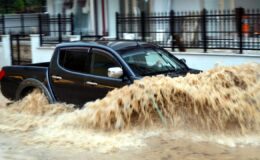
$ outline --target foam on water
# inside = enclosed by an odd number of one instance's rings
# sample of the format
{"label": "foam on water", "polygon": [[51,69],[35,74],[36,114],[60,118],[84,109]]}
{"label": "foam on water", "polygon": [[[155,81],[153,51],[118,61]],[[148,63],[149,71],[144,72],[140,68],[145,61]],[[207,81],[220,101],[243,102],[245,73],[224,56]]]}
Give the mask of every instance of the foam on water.
{"label": "foam on water", "polygon": [[228,131],[235,132],[233,131],[244,133],[253,131],[259,132],[260,86],[260,69],[259,65],[244,65],[237,67],[219,67],[209,71],[196,75],[189,74],[185,77],[173,78],[161,76],[143,78],[142,80],[137,81],[132,85],[111,91],[104,99],[91,102],[86,104],[84,109],[80,111],[70,125],[88,128],[119,129],[140,125],[145,126],[150,126],[161,121],[164,125],[178,127],[187,127],[200,130],[228,132]]}
{"label": "foam on water", "polygon": [[86,103],[83,109],[73,109],[72,105],[57,103],[59,104],[49,104],[44,96],[39,92],[35,92],[29,95],[22,100],[14,103],[10,106],[0,105],[0,131],[4,132],[27,133],[23,135],[26,143],[34,143],[38,142],[52,144],[75,145],[89,149],[98,148],[103,152],[132,147],[141,147],[146,145],[143,140],[152,136],[161,136],[175,138],[189,138],[195,141],[208,141],[231,146],[256,145],[260,144],[260,64],[247,64],[245,65],[230,67],[218,67],[206,72],[197,75],[189,74],[184,77],[173,78],[161,76],[150,77],[146,77],[141,80],[135,81],[134,84],[109,92],[105,98],[92,102]]}

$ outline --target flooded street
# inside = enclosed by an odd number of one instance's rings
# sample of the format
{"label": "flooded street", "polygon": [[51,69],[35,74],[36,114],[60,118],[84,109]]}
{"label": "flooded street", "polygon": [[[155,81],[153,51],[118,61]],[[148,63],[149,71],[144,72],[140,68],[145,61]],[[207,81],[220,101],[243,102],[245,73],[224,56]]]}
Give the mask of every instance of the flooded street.
{"label": "flooded street", "polygon": [[255,146],[233,147],[225,145],[218,144],[210,142],[200,142],[192,141],[187,138],[170,138],[167,136],[160,135],[148,137],[150,138],[141,139],[143,147],[134,146],[123,149],[115,148],[105,152],[99,151],[104,146],[100,145],[98,148],[88,149],[71,145],[64,146],[62,145],[50,145],[43,143],[27,144],[23,136],[12,133],[13,134],[6,134],[0,133],[0,159],[7,160],[18,160],[40,160],[53,159],[57,160],[72,159],[77,159],[81,160],[86,159],[123,159],[138,159],[142,160],[157,159],[165,160],[169,159],[242,159],[255,160],[260,159],[259,146]]}
{"label": "flooded street", "polygon": [[6,106],[8,101],[0,94],[0,159],[6,160],[27,159],[25,160],[52,159],[60,160],[67,159],[158,159],[164,160],[171,159],[247,159],[253,160],[260,159],[260,66],[256,64],[249,64],[235,67],[221,67],[196,75],[187,75],[186,77],[172,78],[160,76],[154,77],[148,77],[136,82],[132,85],[117,89],[109,93],[104,99],[93,102],[87,103],[83,109],[74,109],[72,105],[60,103],[54,104],[49,104],[44,96],[38,92],[34,92],[22,100]]}

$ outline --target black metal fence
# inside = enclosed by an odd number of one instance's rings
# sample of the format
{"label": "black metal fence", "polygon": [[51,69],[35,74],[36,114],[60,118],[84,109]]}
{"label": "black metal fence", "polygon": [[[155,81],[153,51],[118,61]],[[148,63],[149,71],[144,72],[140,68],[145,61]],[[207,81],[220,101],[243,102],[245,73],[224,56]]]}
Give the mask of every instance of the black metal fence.
{"label": "black metal fence", "polygon": [[4,16],[3,14],[0,18],[0,26],[1,24],[0,30],[0,34],[3,35],[5,34],[5,29],[4,31],[5,25]]}
{"label": "black metal fence", "polygon": [[73,14],[64,16],[66,15],[57,14],[59,15],[39,14],[9,14],[5,15],[0,15],[0,35],[6,34],[15,35],[23,35],[21,36],[32,34],[39,34],[40,36],[40,41],[41,45],[50,44],[55,44],[63,42],[69,40],[68,35],[73,35],[74,33],[74,16]]}
{"label": "black metal fence", "polygon": [[27,34],[27,35],[35,33],[38,33],[38,27],[39,29],[38,22],[38,14],[9,14],[7,15],[0,15],[0,34],[8,34],[15,35],[19,34],[23,35]]}
{"label": "black metal fence", "polygon": [[66,42],[70,41],[70,35],[80,35],[80,40],[85,41],[92,41],[97,40],[103,37],[105,35],[95,35],[95,33],[85,32],[78,31],[76,32],[74,27],[75,19],[73,14],[69,15],[63,15],[59,14],[57,15],[51,16],[47,14],[40,14],[39,17],[39,26],[40,42],[41,46],[44,45],[48,45],[57,44],[62,42]]}
{"label": "black metal fence", "polygon": [[15,35],[14,34],[10,36],[10,38],[11,44],[10,42],[11,52],[12,64],[15,65],[26,64],[30,64],[31,62],[31,50],[29,40],[30,42],[30,37],[27,35],[23,35],[19,34]]}
{"label": "black metal fence", "polygon": [[155,13],[147,14],[143,12],[139,15],[123,15],[116,12],[116,21],[117,39],[130,39],[141,40],[155,43],[163,47],[172,49],[179,48],[182,52],[186,48],[203,49],[205,53],[209,49],[224,49],[239,50],[241,54],[245,50],[260,50],[260,10],[246,10],[239,8],[234,10],[214,11],[208,11],[205,9],[199,12],[176,12],[172,11],[168,13]]}
{"label": "black metal fence", "polygon": [[48,44],[57,44],[63,42],[69,41],[69,35],[73,35],[74,33],[74,24],[73,19],[74,21],[74,15],[72,14],[69,16],[59,14],[57,15],[52,15],[52,16],[44,14],[41,14],[38,16],[39,20],[39,25],[40,43],[41,45]]}

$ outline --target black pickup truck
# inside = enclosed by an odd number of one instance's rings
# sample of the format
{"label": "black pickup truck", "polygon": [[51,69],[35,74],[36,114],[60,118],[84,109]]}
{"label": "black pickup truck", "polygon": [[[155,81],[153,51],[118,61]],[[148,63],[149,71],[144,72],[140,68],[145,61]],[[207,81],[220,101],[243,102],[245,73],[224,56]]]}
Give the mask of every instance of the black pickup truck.
{"label": "black pickup truck", "polygon": [[51,62],[32,64],[28,65],[12,66],[3,67],[0,73],[1,89],[3,95],[12,100],[17,100],[22,98],[35,89],[40,89],[46,96],[50,103],[61,102],[71,103],[81,106],[86,102],[95,100],[99,98],[103,98],[110,90],[124,86],[133,83],[134,80],[139,79],[145,76],[151,76],[160,74],[164,74],[173,77],[186,75],[188,73],[199,73],[199,70],[191,69],[185,64],[184,60],[179,60],[167,51],[160,47],[155,45],[143,42],[127,41],[102,41],[98,42],[76,42],[64,43],[57,46],[52,57]]}

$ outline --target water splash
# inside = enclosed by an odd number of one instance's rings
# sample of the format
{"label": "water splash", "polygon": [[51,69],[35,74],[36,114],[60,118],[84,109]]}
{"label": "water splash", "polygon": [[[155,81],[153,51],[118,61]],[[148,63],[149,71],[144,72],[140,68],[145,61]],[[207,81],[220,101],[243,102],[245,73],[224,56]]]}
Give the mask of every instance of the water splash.
{"label": "water splash", "polygon": [[[207,132],[211,135],[242,136],[245,144],[259,144],[260,140],[259,136],[252,136],[247,139],[248,135],[259,135],[260,131],[260,64],[248,64],[244,65],[231,67],[217,67],[209,71],[201,73],[197,75],[189,74],[184,77],[173,78],[161,76],[146,77],[141,80],[135,81],[134,84],[109,92],[105,98],[91,102],[86,103],[83,109],[73,109],[73,105],[64,104],[60,103],[56,104],[48,104],[47,100],[41,93],[36,91],[23,99],[8,106],[0,104],[0,132],[7,132],[24,133],[26,143],[32,143],[39,142],[52,144],[73,145],[77,145],[88,149],[101,147],[101,151],[113,150],[115,148],[126,148],[130,146],[140,147],[146,145],[142,140],[150,136],[158,136],[162,135],[166,132],[175,133],[174,137],[178,136],[185,137],[185,134],[179,134],[178,130],[189,130],[184,133]],[[210,136],[200,136],[192,135],[193,140],[201,140],[213,141],[221,144],[218,138]],[[230,138],[225,138],[233,145],[244,143],[243,142]]]}
{"label": "water splash", "polygon": [[151,126],[159,122],[161,122],[169,127],[185,127],[202,130],[228,132],[237,132],[244,133],[252,131],[259,132],[260,121],[259,117],[260,103],[260,66],[255,64],[245,65],[235,67],[218,67],[212,70],[196,75],[189,74],[185,77],[173,78],[161,76],[150,77],[146,77],[141,80],[135,81],[134,85],[126,86],[120,89],[116,89],[111,92],[103,99],[88,103],[85,106],[70,124],[76,126],[81,123],[81,127],[89,128],[118,129],[127,128],[139,125],[146,126]]}

